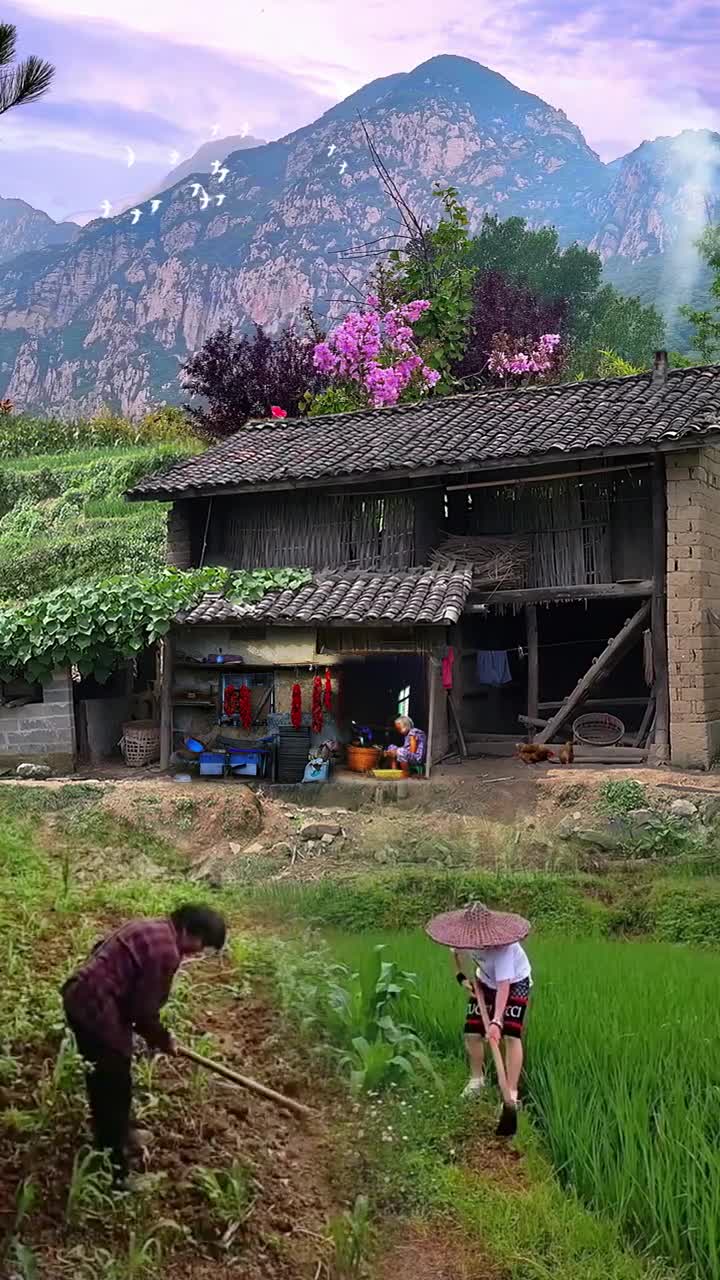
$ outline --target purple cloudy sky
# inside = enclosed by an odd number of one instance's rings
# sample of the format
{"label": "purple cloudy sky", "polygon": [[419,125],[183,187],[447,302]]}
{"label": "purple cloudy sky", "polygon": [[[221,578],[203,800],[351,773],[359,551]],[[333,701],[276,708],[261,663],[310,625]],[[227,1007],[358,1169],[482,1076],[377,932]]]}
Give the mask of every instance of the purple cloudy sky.
{"label": "purple cloudy sky", "polygon": [[[497,0],[362,0],[211,0],[206,6],[194,0],[12,0],[2,6],[1,19],[17,24],[22,52],[48,57],[59,68],[53,90],[44,101],[0,117],[0,195],[21,197],[59,217],[82,213],[96,217],[105,198],[115,205],[143,191],[195,148],[217,130],[220,136],[246,131],[270,140],[312,120],[335,102],[373,78],[411,68],[437,53],[456,53],[475,58],[566,112],[604,159],[612,159],[649,138],[702,126],[720,130],[720,7],[718,0]],[[136,154],[135,164],[128,169],[128,146]]]}

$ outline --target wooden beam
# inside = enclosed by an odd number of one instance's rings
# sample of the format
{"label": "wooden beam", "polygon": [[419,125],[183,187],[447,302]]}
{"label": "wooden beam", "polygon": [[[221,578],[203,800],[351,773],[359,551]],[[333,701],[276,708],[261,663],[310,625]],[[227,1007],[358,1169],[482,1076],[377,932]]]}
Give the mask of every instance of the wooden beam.
{"label": "wooden beam", "polygon": [[537,608],[536,604],[527,604],[525,608],[526,624],[526,635],[528,654],[528,709],[527,716],[529,721],[538,716],[539,702],[539,664]]}
{"label": "wooden beam", "polygon": [[162,770],[168,770],[173,748],[173,718],[172,695],[174,659],[174,646],[170,632],[161,641],[161,659],[162,665],[160,695],[160,766]]}
{"label": "wooden beam", "polygon": [[623,464],[622,465],[571,471],[563,471],[523,478],[512,478],[506,481],[496,480],[484,481],[453,485],[447,486],[447,492],[468,491],[491,487],[497,488],[542,483],[547,481],[598,475],[603,475],[614,472],[646,469],[650,466],[649,462]]}
{"label": "wooden beam", "polygon": [[653,590],[653,584],[651,578],[631,583],[586,584],[578,586],[565,586],[521,589],[506,589],[485,592],[471,591],[465,611],[471,613],[485,610],[488,604],[517,604],[522,605],[553,602],[559,603],[577,601],[651,597]]}
{"label": "wooden beam", "polygon": [[528,728],[532,730],[539,729],[543,729],[548,723],[547,719],[545,719],[535,716],[518,715],[518,720]]}
{"label": "wooden beam", "polygon": [[652,479],[652,536],[654,588],[652,598],[652,617],[651,621],[655,699],[655,717],[654,756],[657,763],[664,763],[669,761],[669,686],[667,640],[666,580],[667,570],[667,521],[665,459],[657,455],[653,458]]}
{"label": "wooden beam", "polygon": [[[585,699],[584,706],[589,707],[597,707],[606,709],[610,707],[646,707],[648,699],[647,695],[635,697],[630,696],[622,697],[591,698]],[[558,710],[564,705],[564,700],[556,700],[552,701],[543,701],[538,704],[539,712]]]}
{"label": "wooden beam", "polygon": [[585,698],[589,690],[603,677],[607,675],[624,653],[638,637],[650,613],[650,602],[646,601],[641,607],[624,625],[620,632],[607,645],[575,687],[562,706],[548,722],[537,738],[538,743],[547,743]]}

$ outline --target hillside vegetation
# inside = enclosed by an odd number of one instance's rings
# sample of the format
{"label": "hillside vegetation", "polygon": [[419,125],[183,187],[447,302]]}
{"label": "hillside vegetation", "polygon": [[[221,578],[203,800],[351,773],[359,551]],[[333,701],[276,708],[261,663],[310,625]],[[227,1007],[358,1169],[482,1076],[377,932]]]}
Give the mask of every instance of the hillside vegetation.
{"label": "hillside vegetation", "polygon": [[157,503],[128,503],[122,495],[140,477],[199,451],[203,446],[190,432],[181,413],[162,410],[132,424],[112,416],[74,423],[5,416],[0,418],[0,601],[6,604],[89,578],[135,571],[139,564],[148,570],[163,565],[167,507]]}

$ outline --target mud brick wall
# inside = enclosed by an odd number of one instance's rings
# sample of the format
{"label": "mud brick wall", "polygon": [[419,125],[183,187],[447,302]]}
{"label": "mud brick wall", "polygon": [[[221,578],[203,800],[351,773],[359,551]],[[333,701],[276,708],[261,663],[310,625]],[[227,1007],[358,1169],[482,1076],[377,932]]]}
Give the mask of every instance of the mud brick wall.
{"label": "mud brick wall", "polygon": [[668,547],[667,588],[671,761],[677,767],[707,768],[720,753],[720,630],[709,617],[708,609],[720,613],[720,449],[708,448],[669,456],[666,463]]}
{"label": "mud brick wall", "polygon": [[71,771],[75,766],[76,742],[72,683],[69,671],[64,673],[57,672],[43,687],[43,701],[15,708],[0,707],[0,768],[13,768],[20,763],[40,763],[49,765],[57,771]]}

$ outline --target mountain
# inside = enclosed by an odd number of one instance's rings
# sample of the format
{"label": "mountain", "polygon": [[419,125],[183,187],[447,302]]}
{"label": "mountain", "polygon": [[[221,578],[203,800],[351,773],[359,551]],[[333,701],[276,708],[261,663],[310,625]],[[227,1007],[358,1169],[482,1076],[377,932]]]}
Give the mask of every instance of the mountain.
{"label": "mountain", "polygon": [[440,56],[409,72],[374,81],[324,114],[319,120],[276,142],[234,151],[226,157],[227,176],[208,176],[206,153],[199,171],[182,175],[159,199],[159,206],[90,223],[71,245],[26,255],[0,268],[0,393],[28,410],[80,415],[108,405],[134,415],[158,400],[180,400],[179,364],[221,324],[278,326],[310,305],[325,318],[344,310],[348,279],[359,284],[373,261],[366,247],[397,245],[398,217],[380,182],[368,150],[365,127],[406,200],[421,216],[438,218],[433,183],[456,186],[476,227],[485,212],[526,216],[532,225],[555,224],[563,244],[578,239],[615,255],[626,241],[612,239],[611,227],[622,227],[634,179],[623,161],[604,166],[566,114],[465,57]]}
{"label": "mountain", "polygon": [[48,214],[31,206],[21,199],[0,197],[0,262],[4,262],[19,254],[53,245],[72,243],[77,237],[80,228],[73,222],[56,223]]}
{"label": "mountain", "polygon": [[605,259],[616,256],[636,261],[657,254],[682,252],[696,240],[707,222],[720,220],[720,135],[707,130],[686,130],[675,137],[664,137],[645,143],[613,164],[613,181],[597,207],[599,228],[589,244]]}

